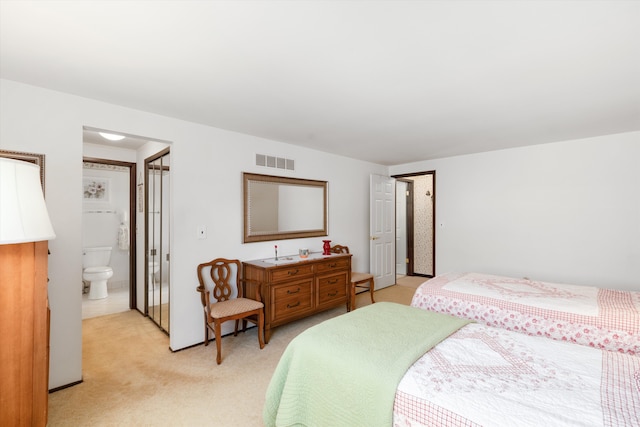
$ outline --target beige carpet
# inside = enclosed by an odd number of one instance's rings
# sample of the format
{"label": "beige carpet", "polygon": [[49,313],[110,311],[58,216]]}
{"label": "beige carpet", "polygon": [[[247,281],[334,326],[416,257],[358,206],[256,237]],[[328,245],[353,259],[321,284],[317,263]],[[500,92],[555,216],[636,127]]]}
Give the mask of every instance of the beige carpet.
{"label": "beige carpet", "polygon": [[416,276],[400,276],[395,280],[398,285],[415,288],[419,287],[423,283],[429,279],[428,277]]}
{"label": "beige carpet", "polygon": [[[190,426],[197,425],[220,426],[262,426],[262,410],[266,388],[279,359],[289,341],[308,327],[345,312],[345,308],[337,308],[275,329],[269,342],[261,351],[258,345],[257,330],[253,328],[237,337],[230,336],[222,338],[223,364],[217,365],[215,361],[215,341],[206,346],[200,345],[173,353],[168,348],[168,338],[148,319],[133,311],[83,320],[83,383],[49,394],[49,426]],[[388,301],[409,304],[416,286],[392,286],[375,292],[375,301]],[[357,295],[356,307],[370,304],[369,293]]]}

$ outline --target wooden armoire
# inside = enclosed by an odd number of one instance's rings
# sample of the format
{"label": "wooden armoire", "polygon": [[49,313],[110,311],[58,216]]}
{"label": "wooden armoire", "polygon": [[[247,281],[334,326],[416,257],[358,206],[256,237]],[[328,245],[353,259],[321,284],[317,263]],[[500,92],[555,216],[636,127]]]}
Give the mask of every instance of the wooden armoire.
{"label": "wooden armoire", "polygon": [[0,426],[46,426],[47,420],[49,361],[49,312],[47,295],[48,259],[48,241],[0,245]]}

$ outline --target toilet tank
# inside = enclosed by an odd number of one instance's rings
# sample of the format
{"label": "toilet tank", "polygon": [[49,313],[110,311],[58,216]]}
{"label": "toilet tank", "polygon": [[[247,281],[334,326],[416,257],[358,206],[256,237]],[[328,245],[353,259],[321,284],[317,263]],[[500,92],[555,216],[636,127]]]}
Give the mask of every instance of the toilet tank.
{"label": "toilet tank", "polygon": [[83,248],[83,268],[103,266],[107,266],[109,265],[112,247],[90,247],[88,248]]}

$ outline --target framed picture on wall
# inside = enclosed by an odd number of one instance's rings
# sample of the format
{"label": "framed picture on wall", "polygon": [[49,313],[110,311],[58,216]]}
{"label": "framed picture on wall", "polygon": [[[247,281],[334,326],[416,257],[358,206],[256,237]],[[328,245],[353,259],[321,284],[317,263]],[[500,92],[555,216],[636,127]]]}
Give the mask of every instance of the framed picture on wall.
{"label": "framed picture on wall", "polygon": [[45,189],[45,154],[39,154],[23,152],[3,150],[0,150],[0,157],[10,158],[11,159],[29,162],[39,166],[40,170],[40,179],[42,187],[43,193]]}
{"label": "framed picture on wall", "polygon": [[109,202],[110,190],[110,182],[109,178],[99,177],[83,177],[83,200],[86,202]]}

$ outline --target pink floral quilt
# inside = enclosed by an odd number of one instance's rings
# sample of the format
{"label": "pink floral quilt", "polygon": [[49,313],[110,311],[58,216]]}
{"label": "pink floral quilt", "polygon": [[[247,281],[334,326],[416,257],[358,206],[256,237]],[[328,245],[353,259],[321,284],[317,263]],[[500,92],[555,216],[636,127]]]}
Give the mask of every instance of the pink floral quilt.
{"label": "pink floral quilt", "polygon": [[597,348],[640,356],[640,292],[625,291],[574,285],[551,283],[474,273],[451,273],[436,277],[423,283],[416,291],[412,300],[412,306],[473,320],[479,323],[536,336],[541,336]]}
{"label": "pink floral quilt", "polygon": [[393,416],[393,427],[462,426],[640,426],[640,357],[536,337],[473,323],[462,328],[437,345],[412,365],[402,379],[396,391]]}

